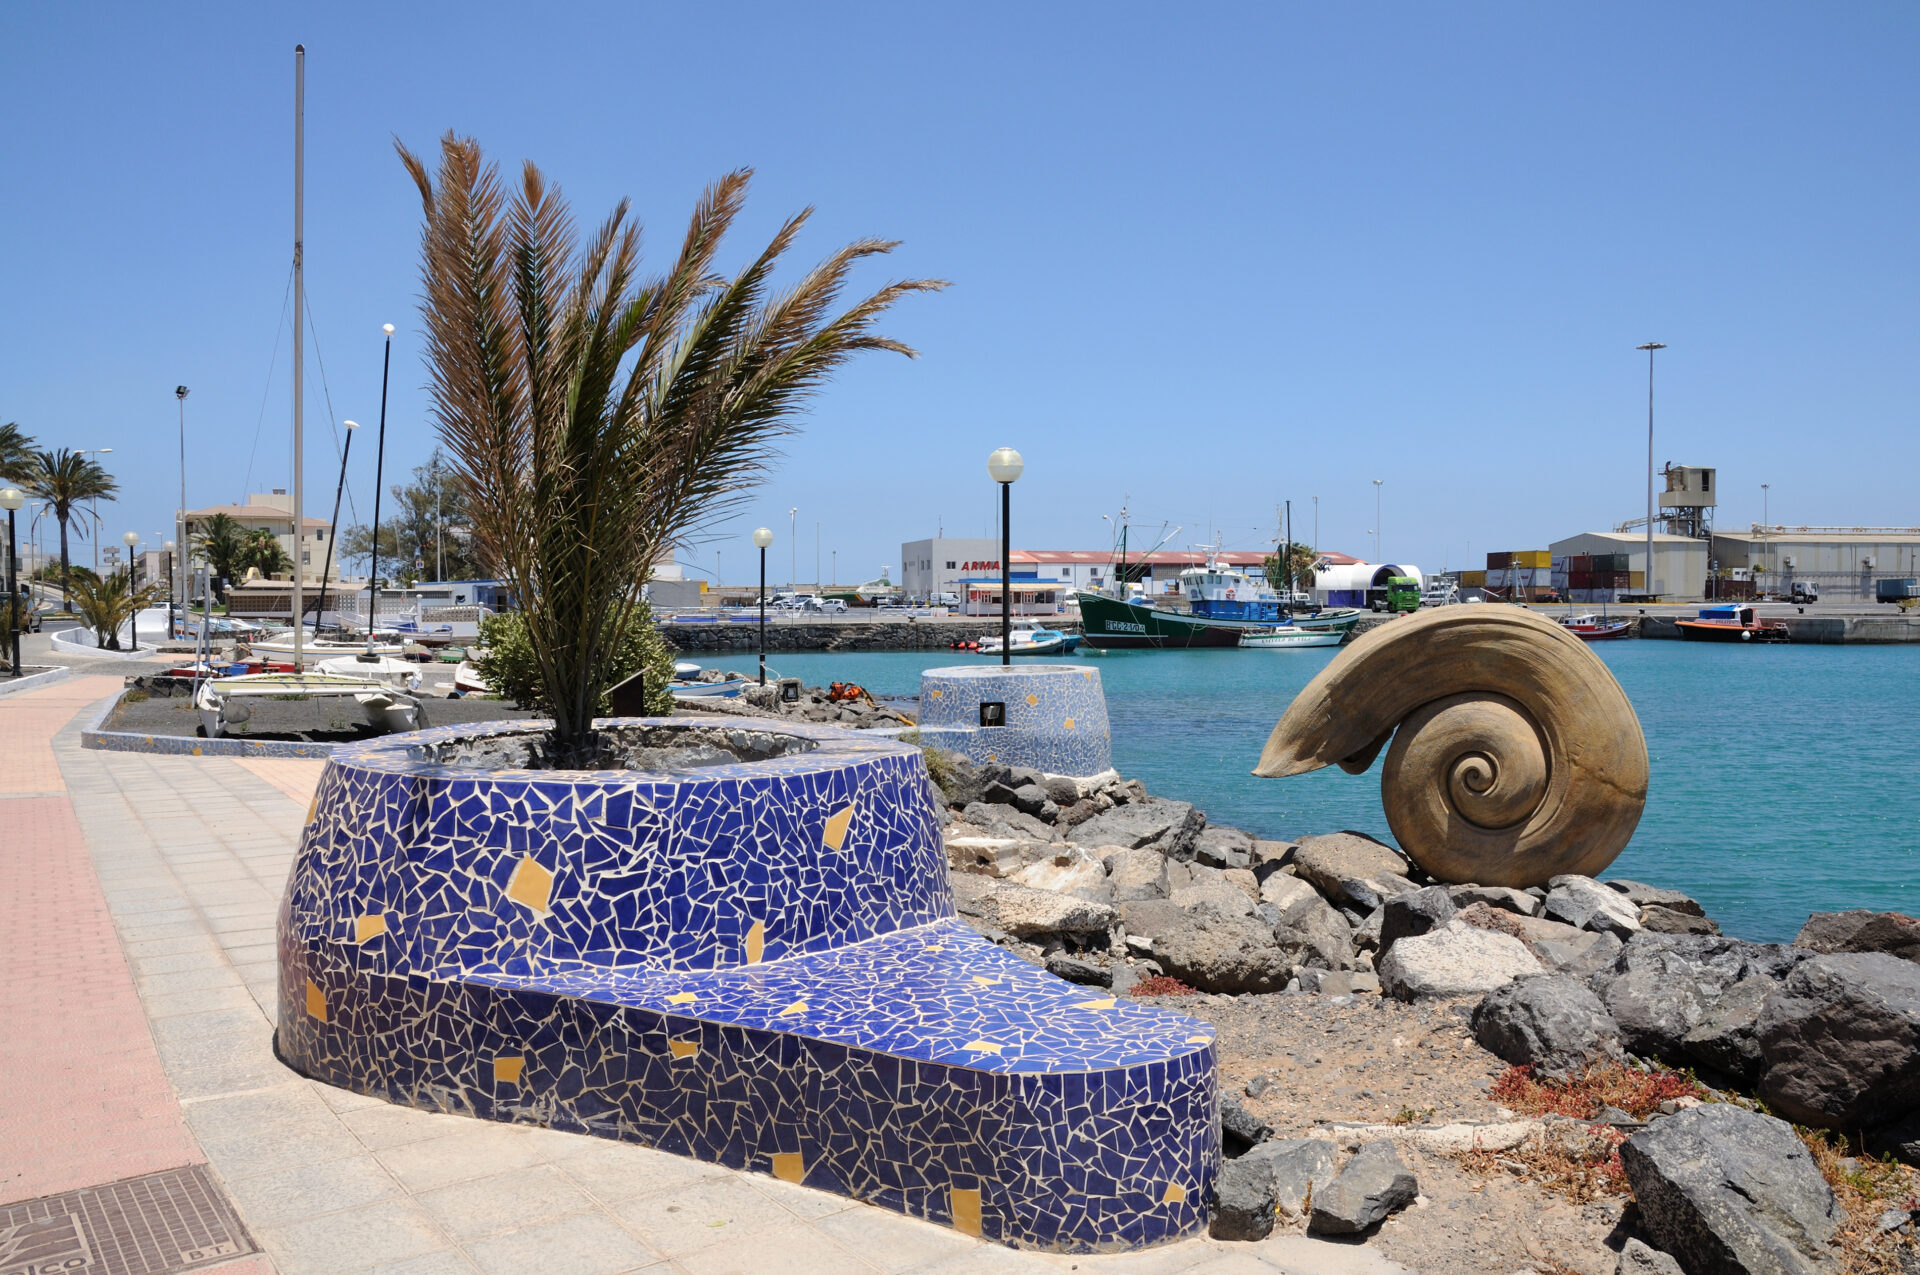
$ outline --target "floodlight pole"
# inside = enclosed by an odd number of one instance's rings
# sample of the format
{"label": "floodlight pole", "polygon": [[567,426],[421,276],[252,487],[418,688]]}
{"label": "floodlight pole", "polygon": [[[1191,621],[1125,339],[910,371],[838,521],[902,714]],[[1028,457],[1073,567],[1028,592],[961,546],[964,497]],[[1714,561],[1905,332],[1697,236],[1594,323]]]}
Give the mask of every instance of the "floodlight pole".
{"label": "floodlight pole", "polygon": [[1654,578],[1654,548],[1653,537],[1654,515],[1654,352],[1667,347],[1663,343],[1649,342],[1635,348],[1648,352],[1648,433],[1646,549],[1646,569],[1643,581],[1643,597],[1653,596]]}

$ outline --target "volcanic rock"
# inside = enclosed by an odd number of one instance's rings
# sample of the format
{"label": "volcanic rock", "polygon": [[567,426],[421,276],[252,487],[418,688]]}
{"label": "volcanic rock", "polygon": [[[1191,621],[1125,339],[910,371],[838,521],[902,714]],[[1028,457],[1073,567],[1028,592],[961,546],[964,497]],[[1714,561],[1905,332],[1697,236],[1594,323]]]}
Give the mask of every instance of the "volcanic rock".
{"label": "volcanic rock", "polygon": [[1216,1240],[1255,1241],[1266,1238],[1272,1231],[1275,1221],[1275,1178],[1268,1164],[1243,1158],[1224,1161],[1216,1178],[1215,1199],[1209,1223],[1209,1235]]}
{"label": "volcanic rock", "polygon": [[954,823],[943,834],[950,867],[959,872],[974,873],[994,877],[1010,877],[1025,868],[1055,854],[1058,847],[1050,841],[993,836],[964,823]]}
{"label": "volcanic rock", "polygon": [[1900,1120],[1868,1135],[1866,1142],[1867,1150],[1876,1155],[1892,1155],[1910,1165],[1920,1168],[1920,1109]]}
{"label": "volcanic rock", "polygon": [[1273,1175],[1275,1202],[1279,1212],[1290,1218],[1301,1216],[1310,1195],[1317,1196],[1335,1177],[1335,1151],[1331,1142],[1321,1139],[1263,1140],[1242,1157],[1242,1163],[1264,1163]]}
{"label": "volcanic rock", "polygon": [[[1287,985],[1294,962],[1265,925],[1251,916],[1224,915],[1209,907],[1190,912],[1175,911],[1180,919],[1153,938],[1153,953],[1166,973],[1202,991],[1231,993],[1280,991]],[[1150,903],[1127,904],[1129,910],[1154,906]],[[1133,922],[1127,919],[1128,933],[1135,932]]]}
{"label": "volcanic rock", "polygon": [[1471,1023],[1475,1038],[1486,1049],[1510,1063],[1533,1066],[1536,1074],[1555,1079],[1568,1079],[1597,1062],[1622,1056],[1617,1028],[1596,995],[1581,980],[1563,973],[1510,981],[1488,993],[1472,1013]]}
{"label": "volcanic rock", "polygon": [[1313,884],[1334,904],[1356,907],[1363,915],[1381,904],[1385,898],[1413,889],[1407,878],[1411,865],[1395,850],[1372,838],[1349,831],[1303,838],[1298,844],[1294,859],[1296,874]]}
{"label": "volcanic rock", "polygon": [[1075,839],[1082,843],[1120,845],[1131,849],[1153,845],[1171,858],[1191,859],[1194,843],[1205,825],[1205,816],[1190,803],[1156,798],[1148,798],[1119,805],[1086,821],[1075,830]]}
{"label": "volcanic rock", "polygon": [[1693,1061],[1749,1085],[1757,1081],[1765,1064],[1757,1036],[1757,1025],[1763,1005],[1777,985],[1764,975],[1752,975],[1728,987],[1709,1005],[1699,1023],[1682,1037],[1680,1050]]}
{"label": "volcanic rock", "polygon": [[1272,936],[1291,963],[1329,969],[1347,969],[1353,964],[1353,935],[1348,921],[1310,887],[1292,878],[1274,876],[1263,885],[1259,916],[1269,925]]}
{"label": "volcanic rock", "polygon": [[1814,1273],[1839,1271],[1841,1262],[1830,1244],[1842,1219],[1839,1205],[1804,1144],[1787,1123],[1728,1104],[1704,1104],[1657,1121],[1630,1138],[1619,1151],[1648,1235],[1692,1275],[1741,1275],[1746,1272]]}
{"label": "volcanic rock", "polygon": [[1230,1093],[1222,1093],[1220,1101],[1223,1154],[1229,1158],[1241,1156],[1255,1146],[1272,1137],[1273,1131],[1269,1125],[1252,1114],[1237,1097]]}
{"label": "volcanic rock", "polygon": [[1679,911],[1661,906],[1647,905],[1640,908],[1640,918],[1643,929],[1656,933],[1675,934],[1719,935],[1721,931],[1717,923],[1704,916]]}
{"label": "volcanic rock", "polygon": [[1766,1066],[1760,1089],[1768,1104],[1793,1121],[1823,1127],[1868,1128],[1892,1122],[1920,1106],[1920,964],[1882,953],[1816,955],[1799,964],[1763,1007],[1756,1030]]}
{"label": "volcanic rock", "polygon": [[1238,886],[1213,869],[1202,868],[1193,874],[1188,885],[1174,890],[1169,897],[1176,906],[1188,911],[1211,910],[1224,916],[1252,916],[1255,902]]}
{"label": "volcanic rock", "polygon": [[1061,810],[1048,794],[1046,788],[1039,784],[1030,782],[1012,790],[1010,802],[1020,812],[1037,818],[1046,823],[1053,823]]}
{"label": "volcanic rock", "polygon": [[1031,840],[1045,842],[1060,840],[1058,831],[1046,823],[1011,806],[977,801],[964,807],[961,818],[992,836],[1018,840]]}
{"label": "volcanic rock", "polygon": [[1016,871],[1011,878],[1015,882],[1033,888],[1073,894],[1105,903],[1110,895],[1105,868],[1094,858],[1076,847],[1053,847],[1056,853]]}
{"label": "volcanic rock", "polygon": [[1463,909],[1476,903],[1530,917],[1539,915],[1542,901],[1522,891],[1508,887],[1469,885],[1448,886],[1448,893],[1457,908]]}
{"label": "volcanic rock", "polygon": [[1168,894],[1167,865],[1164,856],[1152,849],[1123,849],[1106,856],[1106,867],[1116,903],[1147,899],[1165,899]]}
{"label": "volcanic rock", "polygon": [[1679,892],[1665,889],[1630,880],[1616,879],[1602,882],[1604,886],[1621,894],[1638,907],[1656,906],[1694,916],[1705,916],[1704,911],[1698,902]]}
{"label": "volcanic rock", "polygon": [[1920,963],[1920,920],[1900,913],[1854,910],[1845,912],[1812,914],[1793,942],[1793,946],[1824,954],[1847,952],[1881,952]]}
{"label": "volcanic rock", "polygon": [[1636,1238],[1629,1237],[1621,1247],[1615,1275],[1685,1275],[1680,1265],[1673,1257],[1648,1246]]}
{"label": "volcanic rock", "polygon": [[1439,930],[1399,940],[1376,967],[1384,990],[1400,1000],[1486,993],[1514,978],[1541,974],[1543,968],[1520,941],[1510,936],[1472,927],[1456,920]]}
{"label": "volcanic rock", "polygon": [[1621,894],[1602,886],[1590,878],[1576,875],[1562,875],[1551,879],[1544,907],[1547,916],[1582,929],[1613,932],[1624,939],[1640,928],[1639,908]]}
{"label": "volcanic rock", "polygon": [[1456,915],[1457,909],[1445,887],[1435,885],[1401,894],[1385,900],[1380,934],[1377,947],[1381,955],[1386,954],[1398,939],[1428,933],[1447,925]]}
{"label": "volcanic rock", "polygon": [[1194,844],[1194,857],[1197,862],[1216,868],[1246,868],[1251,866],[1253,839],[1249,834],[1239,829],[1223,826],[1208,825],[1198,834]]}
{"label": "volcanic rock", "polygon": [[1418,1193],[1418,1180],[1400,1159],[1391,1142],[1379,1141],[1362,1146],[1327,1187],[1314,1193],[1308,1227],[1309,1233],[1332,1234],[1360,1234],[1370,1229],[1394,1211],[1412,1202]]}
{"label": "volcanic rock", "polygon": [[1705,1019],[1710,1008],[1726,990],[1742,980],[1757,975],[1777,980],[1807,955],[1789,948],[1717,937],[1657,935],[1642,931],[1624,946],[1610,968],[1594,973],[1592,983],[1620,1029],[1623,1043],[1634,1052],[1683,1066],[1689,1059],[1683,1040]]}
{"label": "volcanic rock", "polygon": [[1085,986],[1111,987],[1112,983],[1112,973],[1109,969],[1063,953],[1057,952],[1047,958],[1046,965],[1048,972],[1066,981]]}
{"label": "volcanic rock", "polygon": [[1029,938],[1058,934],[1105,933],[1117,918],[1113,907],[1065,894],[1008,883],[996,888],[992,902],[994,924],[1016,937]]}

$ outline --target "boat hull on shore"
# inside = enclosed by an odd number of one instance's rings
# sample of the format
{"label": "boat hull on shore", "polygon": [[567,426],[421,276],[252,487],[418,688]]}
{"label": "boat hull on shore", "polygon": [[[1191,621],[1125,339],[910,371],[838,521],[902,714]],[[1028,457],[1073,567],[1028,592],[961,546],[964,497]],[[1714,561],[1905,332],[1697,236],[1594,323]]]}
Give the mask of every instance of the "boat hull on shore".
{"label": "boat hull on shore", "polygon": [[1242,635],[1239,645],[1244,649],[1275,650],[1304,649],[1339,646],[1345,639],[1344,631],[1315,631],[1296,629],[1284,629],[1270,633],[1248,633]]}

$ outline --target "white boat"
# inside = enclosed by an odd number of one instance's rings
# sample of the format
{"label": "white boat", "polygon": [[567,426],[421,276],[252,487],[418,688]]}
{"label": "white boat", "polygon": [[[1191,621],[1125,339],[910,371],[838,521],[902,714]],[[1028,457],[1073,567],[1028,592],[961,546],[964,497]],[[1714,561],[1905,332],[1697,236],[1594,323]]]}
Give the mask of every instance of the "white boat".
{"label": "white boat", "polygon": [[1248,632],[1241,635],[1239,644],[1241,648],[1269,650],[1339,646],[1345,640],[1346,632],[1338,630],[1314,630],[1295,628],[1289,628],[1266,632]]}
{"label": "white boat", "polygon": [[[369,647],[366,639],[352,640],[305,635],[301,643],[301,659],[305,662],[314,663],[339,657],[369,653]],[[254,654],[271,656],[279,659],[291,659],[295,651],[293,636],[290,628],[245,643]],[[376,633],[370,652],[377,656],[397,658],[405,653],[405,642],[396,635]]]}
{"label": "white boat", "polygon": [[[1043,627],[1031,620],[1011,627],[1009,634],[1009,647],[1011,655],[1026,656],[1054,655],[1069,653],[1078,645],[1078,636]],[[981,638],[977,651],[983,655],[997,655],[1002,653],[1001,639],[997,636]]]}
{"label": "white boat", "polygon": [[316,673],[265,673],[213,679],[200,684],[193,703],[200,714],[205,737],[221,738],[230,726],[246,722],[251,716],[250,698],[308,698],[351,697],[361,706],[370,724],[389,731],[410,731],[427,725],[420,700],[396,688],[370,683],[366,679]]}
{"label": "white boat", "polygon": [[736,678],[718,682],[674,681],[669,688],[676,698],[736,697],[747,686],[753,683],[749,679]]}
{"label": "white boat", "polygon": [[461,661],[455,668],[453,682],[454,689],[462,695],[471,694],[494,694],[493,687],[480,673],[469,658]]}
{"label": "white boat", "polygon": [[363,653],[352,656],[341,656],[321,661],[315,666],[318,673],[322,674],[356,678],[392,686],[405,691],[416,691],[421,681],[420,667],[409,661],[377,655],[369,659]]}

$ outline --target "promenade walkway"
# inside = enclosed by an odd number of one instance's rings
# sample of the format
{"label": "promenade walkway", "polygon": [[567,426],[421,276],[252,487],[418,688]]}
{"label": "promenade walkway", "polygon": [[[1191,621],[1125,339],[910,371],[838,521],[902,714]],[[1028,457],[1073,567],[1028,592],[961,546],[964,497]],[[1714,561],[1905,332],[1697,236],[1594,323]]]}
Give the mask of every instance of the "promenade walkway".
{"label": "promenade walkway", "polygon": [[118,677],[82,677],[0,700],[0,1057],[9,1097],[0,1107],[0,1271],[31,1241],[54,1253],[74,1230],[63,1229],[61,1193],[138,1180],[114,1192],[87,1192],[93,1236],[107,1233],[98,1201],[153,1197],[155,1181],[197,1197],[202,1213],[231,1208],[230,1246],[150,1254],[96,1241],[88,1272],[215,1270],[223,1275],[483,1272],[857,1275],[1081,1270],[1131,1275],[1398,1271],[1366,1249],[1282,1236],[1254,1246],[1199,1241],[1112,1259],[1024,1254],[817,1191],[599,1139],[418,1112],[307,1081],[274,1058],[275,914],[299,830],[323,763],[154,756],[81,750],[76,716],[121,688]]}

